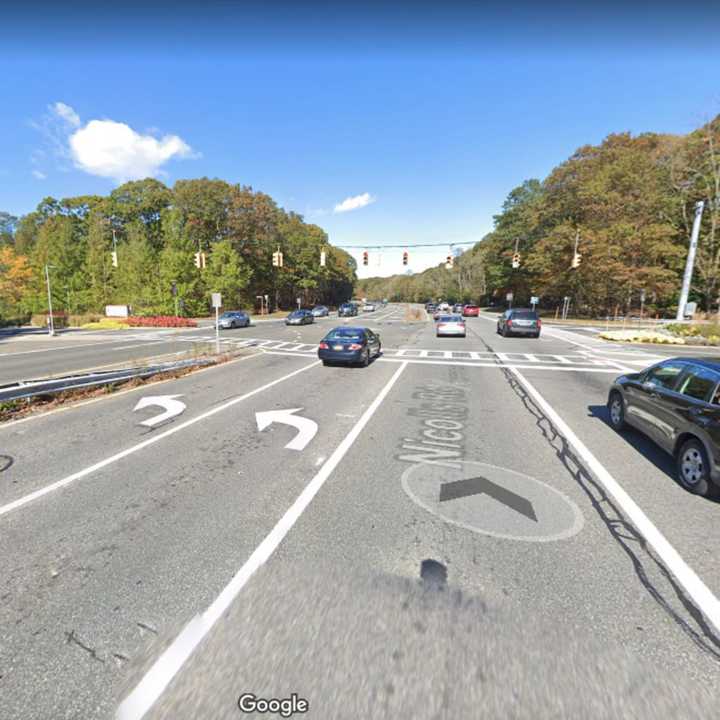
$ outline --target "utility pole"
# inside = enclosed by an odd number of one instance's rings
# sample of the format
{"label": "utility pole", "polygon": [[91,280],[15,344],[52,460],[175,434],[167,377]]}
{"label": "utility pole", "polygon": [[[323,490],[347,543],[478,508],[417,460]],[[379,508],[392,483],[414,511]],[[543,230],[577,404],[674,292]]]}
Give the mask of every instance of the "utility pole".
{"label": "utility pole", "polygon": [[695,214],[690,243],[678,306],[676,318],[677,321],[683,321],[685,316],[685,309],[688,299],[692,276],[702,216],[704,208],[704,201],[698,201],[695,206]]}
{"label": "utility pole", "polygon": [[49,273],[49,265],[45,263],[45,270],[47,289],[48,298],[49,320],[49,336],[55,336],[54,323],[52,304],[51,291]]}

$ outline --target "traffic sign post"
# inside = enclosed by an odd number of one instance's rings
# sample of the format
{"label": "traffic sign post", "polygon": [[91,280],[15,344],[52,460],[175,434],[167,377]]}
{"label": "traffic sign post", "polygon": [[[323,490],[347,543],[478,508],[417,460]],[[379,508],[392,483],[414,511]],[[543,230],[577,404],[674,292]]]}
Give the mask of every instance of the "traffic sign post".
{"label": "traffic sign post", "polygon": [[215,309],[215,313],[216,345],[216,353],[219,354],[220,350],[219,323],[219,308],[221,307],[222,303],[221,293],[212,293],[212,305]]}
{"label": "traffic sign post", "polygon": [[509,304],[510,309],[512,307],[512,303],[514,296],[513,292],[508,292],[506,295],[506,300]]}
{"label": "traffic sign post", "polygon": [[531,296],[530,302],[534,309],[536,307],[539,302],[539,297],[537,296]]}

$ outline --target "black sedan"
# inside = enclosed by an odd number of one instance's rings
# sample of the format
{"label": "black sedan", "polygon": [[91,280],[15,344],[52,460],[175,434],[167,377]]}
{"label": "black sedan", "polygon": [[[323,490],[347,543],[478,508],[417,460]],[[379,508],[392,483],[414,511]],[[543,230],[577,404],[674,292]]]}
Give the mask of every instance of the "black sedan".
{"label": "black sedan", "polygon": [[310,310],[300,309],[291,312],[287,317],[285,321],[285,325],[299,325],[310,324],[314,322],[314,318],[313,314]]}
{"label": "black sedan", "polygon": [[661,362],[639,373],[632,373],[618,377],[611,387],[608,398],[609,423],[619,432],[628,424],[641,431],[675,459],[677,478],[686,489],[693,493],[704,496],[715,495],[720,488],[720,361],[712,359],[676,358]]}
{"label": "black sedan", "polygon": [[380,354],[381,350],[380,336],[372,332],[369,328],[361,327],[337,327],[330,331],[319,344],[318,356],[326,366],[334,362],[349,364],[360,364],[367,367],[371,358]]}

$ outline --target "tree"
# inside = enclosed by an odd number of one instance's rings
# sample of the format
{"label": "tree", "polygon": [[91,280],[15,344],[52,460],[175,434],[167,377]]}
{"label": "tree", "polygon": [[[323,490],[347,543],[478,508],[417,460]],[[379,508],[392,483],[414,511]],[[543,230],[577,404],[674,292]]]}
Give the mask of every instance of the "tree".
{"label": "tree", "polygon": [[24,314],[23,299],[29,288],[33,275],[32,269],[26,257],[15,252],[11,245],[0,246],[0,321],[4,318],[19,318]]}
{"label": "tree", "polygon": [[16,227],[19,219],[7,212],[0,211],[0,246],[14,243],[14,238]]}
{"label": "tree", "polygon": [[208,295],[205,303],[209,304],[210,300],[209,294],[213,292],[221,293],[224,306],[232,309],[239,308],[243,303],[244,291],[248,284],[250,277],[250,272],[233,246],[231,240],[227,239],[215,243],[207,265],[204,277],[204,282]]}

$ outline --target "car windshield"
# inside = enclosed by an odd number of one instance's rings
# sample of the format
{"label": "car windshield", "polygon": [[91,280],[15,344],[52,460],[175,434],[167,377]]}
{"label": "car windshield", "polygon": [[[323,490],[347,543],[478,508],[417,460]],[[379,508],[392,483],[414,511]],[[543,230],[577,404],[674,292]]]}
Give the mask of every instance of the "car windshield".
{"label": "car windshield", "polygon": [[355,328],[336,328],[326,336],[326,340],[361,340],[364,334],[363,331]]}

